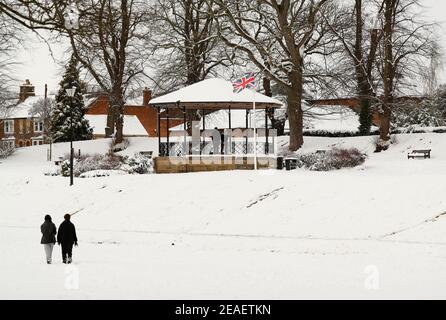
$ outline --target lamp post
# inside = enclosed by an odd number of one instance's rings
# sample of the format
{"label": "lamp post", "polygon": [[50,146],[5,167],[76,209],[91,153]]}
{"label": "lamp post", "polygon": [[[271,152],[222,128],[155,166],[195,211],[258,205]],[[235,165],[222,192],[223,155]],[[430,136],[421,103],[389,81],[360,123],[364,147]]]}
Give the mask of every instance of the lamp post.
{"label": "lamp post", "polygon": [[73,127],[73,116],[72,103],[72,99],[75,95],[76,89],[75,87],[67,89],[66,90],[67,95],[70,99],[70,114],[71,112],[70,121],[71,132],[70,137],[70,186],[74,186],[74,174],[73,170],[74,164],[74,158],[73,137],[73,132],[74,134]]}

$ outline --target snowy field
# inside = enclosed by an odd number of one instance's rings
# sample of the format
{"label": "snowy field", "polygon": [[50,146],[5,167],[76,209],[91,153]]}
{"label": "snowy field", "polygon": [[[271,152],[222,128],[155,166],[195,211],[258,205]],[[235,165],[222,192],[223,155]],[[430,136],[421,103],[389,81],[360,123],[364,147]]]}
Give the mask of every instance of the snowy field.
{"label": "snowy field", "polygon": [[[43,176],[49,165],[46,161],[46,146],[31,147],[19,150],[12,158],[0,161],[0,299],[260,299],[355,298],[359,299],[398,298],[446,298],[446,217],[441,217],[446,210],[446,135],[440,134],[398,135],[398,143],[387,153],[373,154],[373,138],[307,138],[303,153],[337,146],[356,147],[370,155],[365,164],[359,168],[326,173],[295,171],[228,172],[169,175],[121,176],[92,179],[75,179],[75,187],[69,188],[67,178]],[[78,229],[79,247],[74,249],[74,266],[67,269],[61,262],[60,247],[55,248],[53,265],[46,264],[40,240],[40,225],[45,214],[51,214],[56,225],[61,224],[63,214],[80,210],[72,219]],[[108,147],[107,139],[74,144],[84,153],[105,152]],[[153,150],[157,140],[131,139],[129,154],[139,150]],[[413,149],[432,149],[432,160],[407,160],[407,152]],[[68,144],[55,145],[55,156],[68,151]]]}

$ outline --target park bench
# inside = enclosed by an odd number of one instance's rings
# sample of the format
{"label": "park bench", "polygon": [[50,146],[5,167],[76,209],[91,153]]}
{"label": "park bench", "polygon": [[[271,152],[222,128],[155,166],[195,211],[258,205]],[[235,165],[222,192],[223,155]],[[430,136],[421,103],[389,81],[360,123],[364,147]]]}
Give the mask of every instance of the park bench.
{"label": "park bench", "polygon": [[430,150],[414,150],[410,153],[408,155],[408,159],[422,158],[426,159],[431,158],[431,152],[432,150],[428,149]]}

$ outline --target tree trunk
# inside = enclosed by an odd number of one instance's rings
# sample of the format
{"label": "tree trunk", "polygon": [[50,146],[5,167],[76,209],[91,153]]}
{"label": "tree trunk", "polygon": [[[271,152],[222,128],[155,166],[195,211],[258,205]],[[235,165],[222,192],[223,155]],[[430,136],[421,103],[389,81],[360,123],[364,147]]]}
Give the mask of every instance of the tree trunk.
{"label": "tree trunk", "polygon": [[117,115],[116,122],[116,134],[115,143],[118,144],[122,143],[123,141],[123,131],[124,121],[123,106],[121,106]]}
{"label": "tree trunk", "polygon": [[293,152],[301,148],[304,143],[303,138],[303,117],[302,106],[303,84],[303,75],[302,64],[303,62],[301,58],[299,65],[295,65],[294,70],[290,72],[289,77],[292,86],[288,90],[288,96],[287,98],[288,106],[287,110],[290,130],[290,139],[289,150]]}
{"label": "tree trunk", "polygon": [[110,98],[109,108],[108,106],[107,121],[105,131],[105,137],[108,138],[112,137],[114,135],[115,131],[115,115],[113,111],[111,99]]}
{"label": "tree trunk", "polygon": [[384,58],[385,58],[383,75],[384,91],[382,110],[380,113],[380,140],[377,147],[377,151],[387,150],[390,143],[390,132],[391,110],[391,105],[393,101],[393,81],[395,76],[395,72],[393,62],[393,24],[395,5],[394,0],[385,0],[385,13],[384,36],[385,43],[384,46]]}
{"label": "tree trunk", "polygon": [[391,113],[391,109],[388,107],[384,106],[383,109],[384,109],[381,115],[380,120],[381,120],[380,127],[380,139],[383,141],[389,141],[390,139],[390,127]]}
{"label": "tree trunk", "polygon": [[194,23],[198,23],[194,19],[194,6],[192,0],[185,0],[184,3],[185,14],[184,21],[184,29],[185,39],[184,46],[185,62],[187,70],[187,76],[186,85],[191,85],[196,83],[200,81],[199,76],[199,68],[197,59],[196,45],[194,37]]}
{"label": "tree trunk", "polygon": [[301,97],[297,90],[290,89],[288,93],[288,106],[287,110],[289,122],[290,132],[290,137],[289,150],[293,152],[301,148],[304,142],[303,139],[303,115],[301,107]]}
{"label": "tree trunk", "polygon": [[118,144],[123,141],[123,132],[124,110],[124,102],[123,95],[120,89],[115,89],[110,96],[109,110],[107,118],[107,125],[110,131],[109,138],[115,133],[115,143]]}

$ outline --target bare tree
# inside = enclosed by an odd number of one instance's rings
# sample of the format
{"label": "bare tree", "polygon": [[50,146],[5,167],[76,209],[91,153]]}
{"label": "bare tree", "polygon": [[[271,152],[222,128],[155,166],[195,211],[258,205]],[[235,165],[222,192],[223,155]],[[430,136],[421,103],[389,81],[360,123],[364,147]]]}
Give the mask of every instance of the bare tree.
{"label": "bare tree", "polygon": [[12,75],[11,69],[17,62],[14,58],[14,54],[21,42],[21,32],[10,18],[5,15],[0,8],[0,123],[12,110],[17,101],[17,96],[13,91],[11,87],[13,83],[14,79]]}
{"label": "bare tree", "polygon": [[[289,147],[290,151],[297,151],[303,144],[303,124],[302,101],[304,86],[303,80],[304,72],[304,59],[306,54],[313,49],[312,41],[316,43],[322,40],[315,33],[320,11],[329,0],[310,1],[304,0],[295,1],[287,0],[280,1],[274,0],[244,1],[238,0],[234,1],[216,0],[221,13],[217,18],[221,27],[222,38],[228,46],[243,52],[266,76],[272,80],[286,92],[288,108],[287,112],[290,125],[290,142]],[[228,29],[239,38],[231,39],[225,36]]]}
{"label": "bare tree", "polygon": [[43,133],[51,140],[51,114],[55,106],[55,102],[54,98],[43,97],[37,100],[33,105],[31,109],[30,114],[32,118],[43,123],[44,127],[43,128]]}
{"label": "bare tree", "polygon": [[383,37],[383,41],[380,45],[379,70],[381,76],[382,94],[379,111],[380,115],[380,140],[376,151],[387,150],[390,145],[391,114],[396,95],[406,94],[409,89],[413,92],[413,84],[423,73],[423,69],[428,68],[430,61],[430,57],[437,54],[438,47],[435,36],[435,24],[426,22],[420,19],[420,4],[418,0],[382,0],[379,10],[381,21]]}
{"label": "bare tree", "polygon": [[376,62],[379,45],[383,35],[377,28],[376,24],[376,14],[373,10],[373,4],[372,0],[354,0],[338,8],[335,14],[335,18],[323,15],[330,27],[332,32],[336,37],[340,49],[331,59],[332,67],[339,70],[338,73],[342,75],[341,83],[344,87],[343,93],[353,93],[359,98],[361,107],[360,122],[361,124],[359,129],[361,133],[366,134],[370,132],[371,122],[371,107],[372,103],[376,102]]}
{"label": "bare tree", "polygon": [[[151,41],[149,46],[153,53],[151,61],[155,74],[152,78],[156,85],[155,90],[163,93],[172,91],[186,85],[191,85],[205,79],[210,76],[220,76],[226,74],[236,63],[233,49],[228,50],[219,37],[218,29],[213,16],[215,11],[214,0],[157,0],[151,12],[152,30],[150,36]],[[187,109],[186,116],[188,130],[192,129],[192,121],[200,119],[200,115]]]}
{"label": "bare tree", "polygon": [[73,54],[88,72],[94,80],[110,97],[110,104],[107,121],[106,137],[115,135],[117,144],[123,141],[123,119],[125,96],[126,91],[133,81],[143,74],[145,61],[149,57],[144,52],[145,35],[147,31],[146,22],[146,14],[147,2],[142,0],[121,0],[117,1],[101,0],[85,0],[77,1],[72,6],[70,1],[47,1],[43,2],[35,0],[1,0],[0,8],[10,17],[21,24],[33,30],[46,29],[56,31],[60,35],[68,38]]}
{"label": "bare tree", "polygon": [[[13,94],[10,86],[14,79],[10,76],[10,67],[15,63],[12,55],[20,42],[19,34],[11,20],[3,14],[0,9],[0,124],[2,124],[3,120],[8,117],[13,110],[13,108],[17,101],[17,96]],[[10,141],[2,141],[0,138],[0,159],[9,157],[14,151],[13,143]]]}
{"label": "bare tree", "polygon": [[231,59],[226,54],[224,46],[220,41],[213,17],[213,10],[214,0],[157,0],[152,12],[153,32],[151,36],[151,45],[154,53],[152,65],[157,69],[155,81],[160,88],[162,92],[170,91],[180,86],[193,84],[205,79],[210,74],[216,74],[215,70],[221,66],[227,67]]}

